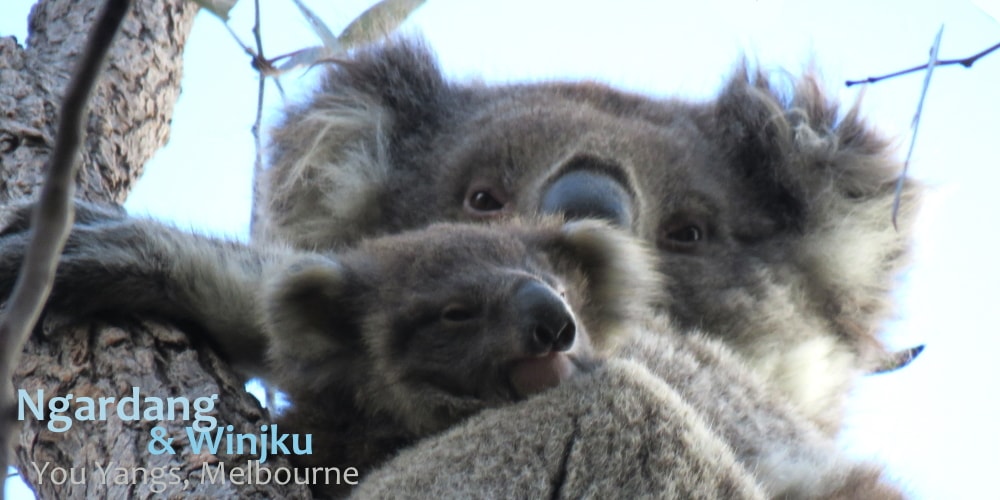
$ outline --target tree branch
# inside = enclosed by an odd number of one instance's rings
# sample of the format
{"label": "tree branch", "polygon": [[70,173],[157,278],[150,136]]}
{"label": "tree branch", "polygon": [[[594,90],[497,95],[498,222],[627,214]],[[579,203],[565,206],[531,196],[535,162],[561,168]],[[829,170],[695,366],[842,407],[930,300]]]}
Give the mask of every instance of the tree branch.
{"label": "tree branch", "polygon": [[[921,71],[929,68],[929,63],[917,66],[881,76],[870,77],[860,80],[849,80],[845,82],[846,87],[850,87],[854,85],[875,83],[879,81],[907,74]],[[965,58],[958,59],[940,60],[933,64],[936,66],[943,66],[959,64],[967,68],[971,67],[974,63],[983,57],[999,49],[1000,49],[1000,43],[998,43],[980,52]]]}
{"label": "tree branch", "polygon": [[[241,434],[257,434],[271,420],[254,397],[243,389],[244,381],[204,343],[171,326],[146,322],[123,311],[103,320],[44,315],[39,328],[46,334],[29,336],[14,368],[14,387],[31,395],[42,394],[47,415],[52,399],[76,396],[123,398],[138,388],[144,396],[159,398],[181,395],[219,396],[213,412],[222,428]],[[184,435],[190,422],[184,419],[133,420],[110,414],[108,419],[73,419],[71,429],[53,430],[47,417],[28,415],[21,422],[14,449],[21,478],[32,486],[39,498],[309,498],[308,486],[206,480],[205,467],[228,462],[227,467],[244,466],[254,455],[195,453]],[[122,25],[112,48],[105,71],[91,100],[77,180],[78,197],[106,202],[123,201],[146,161],[167,139],[173,106],[179,92],[181,55],[198,6],[187,0],[137,0]],[[27,47],[22,48],[11,38],[0,38],[0,70],[4,70],[0,100],[16,103],[6,120],[0,120],[0,139],[9,138],[7,149],[0,150],[0,200],[7,202],[40,190],[45,178],[40,173],[51,154],[55,139],[39,140],[39,136],[55,138],[59,112],[73,67],[87,43],[87,33],[103,5],[103,0],[43,0],[32,10]],[[176,453],[151,454],[151,425],[163,427],[169,436],[181,436]],[[67,471],[86,476],[83,482],[57,479]],[[272,470],[291,465],[284,456],[268,462]],[[115,474],[127,474],[131,479],[112,479]],[[10,212],[0,203],[0,218]]]}
{"label": "tree branch", "polygon": [[10,382],[16,361],[39,316],[53,284],[56,267],[73,219],[72,199],[75,188],[75,173],[78,166],[87,106],[111,43],[130,5],[130,0],[108,0],[91,31],[82,57],[78,62],[64,99],[54,150],[47,165],[47,175],[33,216],[31,241],[16,284],[0,323],[0,396],[0,414],[4,418],[0,432],[0,463],[6,471],[10,438],[13,434],[15,419],[13,388]]}

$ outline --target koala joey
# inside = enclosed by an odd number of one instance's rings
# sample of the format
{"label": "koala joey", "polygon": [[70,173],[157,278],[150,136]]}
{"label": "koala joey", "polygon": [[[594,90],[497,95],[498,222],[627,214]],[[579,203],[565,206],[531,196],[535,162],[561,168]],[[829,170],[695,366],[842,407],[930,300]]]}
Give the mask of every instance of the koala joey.
{"label": "koala joey", "polygon": [[645,250],[620,232],[594,221],[561,224],[537,222],[492,226],[438,224],[422,230],[361,241],[357,247],[331,257],[307,256],[297,258],[269,278],[262,305],[272,346],[269,351],[273,382],[288,394],[292,404],[283,421],[313,434],[316,447],[334,455],[315,458],[318,462],[370,467],[413,440],[443,430],[479,410],[521,400],[589,370],[648,310],[659,285]]}
{"label": "koala joey", "polygon": [[635,95],[589,81],[499,85],[448,81],[422,40],[403,38],[360,51],[330,67],[319,89],[300,105],[291,107],[272,135],[271,165],[260,191],[265,194],[259,215],[263,238],[305,249],[346,247],[363,237],[397,232],[440,221],[484,222],[517,215],[560,214],[569,219],[604,218],[655,247],[664,281],[660,308],[680,330],[699,330],[724,341],[830,435],[840,428],[845,397],[856,376],[881,369],[894,358],[878,339],[896,272],[905,262],[920,187],[914,181],[904,181],[898,227],[892,226],[892,206],[900,170],[889,142],[861,119],[857,106],[844,111],[824,95],[814,77],[781,83],[741,66],[715,97],[702,102]]}

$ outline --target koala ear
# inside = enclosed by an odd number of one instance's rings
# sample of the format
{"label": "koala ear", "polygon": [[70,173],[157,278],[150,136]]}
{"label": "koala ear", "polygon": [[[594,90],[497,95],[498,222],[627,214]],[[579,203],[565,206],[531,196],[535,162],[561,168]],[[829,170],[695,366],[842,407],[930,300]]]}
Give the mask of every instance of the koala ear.
{"label": "koala ear", "polygon": [[311,380],[319,388],[330,384],[318,377],[331,377],[331,373],[340,371],[329,367],[349,367],[352,359],[357,358],[360,347],[360,317],[357,304],[359,291],[355,289],[344,267],[336,261],[319,255],[297,258],[280,272],[269,278],[262,298],[265,325],[270,339],[269,360],[281,373],[275,373],[280,378],[296,381]]}
{"label": "koala ear", "polygon": [[874,369],[890,357],[877,335],[888,312],[893,280],[907,259],[921,188],[917,183],[906,179],[902,184],[900,211],[894,228],[892,208],[901,166],[890,143],[860,117],[858,102],[843,114],[836,103],[824,94],[815,75],[806,75],[782,92],[762,73],[752,75],[742,67],[723,91],[713,112],[721,134],[717,142],[726,146],[735,175],[748,180],[760,206],[787,230],[782,246],[796,249],[790,253],[804,273],[810,293],[822,303],[830,322],[859,355],[862,368]]}
{"label": "koala ear", "polygon": [[586,309],[583,313],[594,346],[599,350],[609,350],[627,325],[634,325],[658,299],[663,289],[663,276],[657,271],[656,258],[642,242],[603,221],[588,219],[569,222],[562,226],[555,246],[560,257],[567,258],[581,270],[586,277],[587,299]]}
{"label": "koala ear", "polygon": [[780,85],[761,72],[750,72],[744,66],[739,68],[719,96],[714,109],[714,118],[721,135],[717,142],[724,147],[737,173],[760,182],[767,193],[772,196],[777,188],[785,190],[786,204],[796,207],[807,217],[812,197],[826,193],[853,198],[882,194],[885,187],[893,187],[901,169],[890,142],[865,122],[860,116],[859,101],[842,113],[839,104],[824,93],[816,74],[807,74],[796,81],[784,77]]}
{"label": "koala ear", "polygon": [[382,221],[378,201],[399,169],[394,146],[416,133],[427,133],[439,122],[446,86],[434,56],[421,39],[397,39],[352,53],[350,58],[330,65],[319,89],[302,105],[288,109],[281,123],[271,132],[270,167],[258,183],[265,201],[258,214],[259,230],[262,237],[286,241],[299,248],[336,248],[353,242],[377,228]]}
{"label": "koala ear", "polygon": [[783,99],[765,76],[759,73],[751,75],[745,66],[741,66],[720,94],[713,111],[715,126],[711,128],[718,135],[715,141],[732,166],[734,177],[747,182],[747,195],[755,197],[755,203],[767,213],[782,229],[801,230],[801,226],[804,201],[793,187],[785,164],[793,159],[792,125],[787,121]]}

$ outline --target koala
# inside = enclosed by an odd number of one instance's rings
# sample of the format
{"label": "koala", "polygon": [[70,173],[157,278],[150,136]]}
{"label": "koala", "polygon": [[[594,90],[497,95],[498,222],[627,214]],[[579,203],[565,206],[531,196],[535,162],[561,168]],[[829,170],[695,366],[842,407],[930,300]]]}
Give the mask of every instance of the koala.
{"label": "koala", "polygon": [[830,436],[841,427],[846,396],[858,376],[900,364],[878,338],[883,319],[890,313],[889,296],[897,271],[905,264],[921,187],[905,178],[897,227],[893,227],[892,206],[901,169],[889,142],[861,119],[857,106],[841,111],[812,76],[781,82],[740,66],[715,98],[704,102],[655,98],[620,91],[595,82],[561,82],[499,85],[450,81],[443,76],[432,53],[420,39],[401,38],[359,52],[329,68],[319,88],[301,104],[290,107],[272,134],[270,167],[259,190],[264,194],[258,217],[262,238],[305,249],[349,247],[363,237],[393,233],[440,221],[483,222],[520,215],[557,214],[567,219],[602,218],[654,246],[664,280],[660,309],[680,331],[699,331],[722,340]]}
{"label": "koala", "polygon": [[291,409],[280,418],[283,425],[312,434],[318,455],[295,457],[309,466],[354,466],[365,474],[392,454],[423,437],[437,433],[484,409],[518,402],[591,370],[649,309],[659,284],[646,250],[621,233],[593,220],[562,225],[538,221],[491,226],[440,224],[419,230],[362,241],[354,248],[331,257],[303,256],[276,270],[266,283],[261,305],[271,345],[268,353],[270,380],[290,397]]}

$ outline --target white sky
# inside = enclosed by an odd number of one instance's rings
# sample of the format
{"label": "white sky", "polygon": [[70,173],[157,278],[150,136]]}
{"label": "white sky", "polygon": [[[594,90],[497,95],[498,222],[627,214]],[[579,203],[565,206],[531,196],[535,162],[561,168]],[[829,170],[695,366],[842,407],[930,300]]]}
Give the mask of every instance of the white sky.
{"label": "white sky", "polygon": [[[510,0],[503,2],[429,0],[407,25],[421,30],[439,53],[445,71],[457,78],[481,77],[492,82],[588,77],[651,94],[709,98],[742,53],[766,67],[797,73],[813,60],[844,101],[851,101],[859,91],[842,87],[843,80],[881,74],[923,63],[938,27],[945,25],[940,58],[964,57],[1000,41],[1000,24],[982,8],[999,13],[997,0],[980,2],[981,8],[962,0],[868,2],[863,0],[820,2],[712,0],[703,2],[627,1],[612,2]],[[927,351],[906,370],[866,379],[858,389],[844,443],[858,456],[878,458],[918,498],[980,498],[996,491],[994,476],[1000,469],[999,329],[985,324],[997,302],[1000,267],[997,263],[1000,168],[997,148],[1000,141],[1000,51],[979,61],[972,69],[949,67],[937,69],[928,95],[910,175],[936,186],[931,208],[925,211],[913,270],[902,280],[900,317],[889,326],[890,341],[896,348],[926,343]],[[186,53],[184,90],[175,112],[171,142],[149,164],[127,205],[132,213],[147,213],[196,230],[245,238],[248,224],[253,145],[250,133],[256,99],[256,78],[246,58],[215,19],[202,12],[197,21]],[[865,113],[884,130],[900,137],[900,155],[905,151],[923,76],[913,75],[876,84],[865,91]],[[318,43],[289,0],[263,0],[265,53],[270,56]],[[336,31],[363,10],[369,1],[307,1]],[[14,34],[23,41],[30,0],[4,0],[0,10],[0,34]],[[243,0],[230,24],[249,43],[252,2]],[[311,83],[313,75],[284,77],[283,84],[294,97]],[[268,116],[281,104],[271,85]]]}

